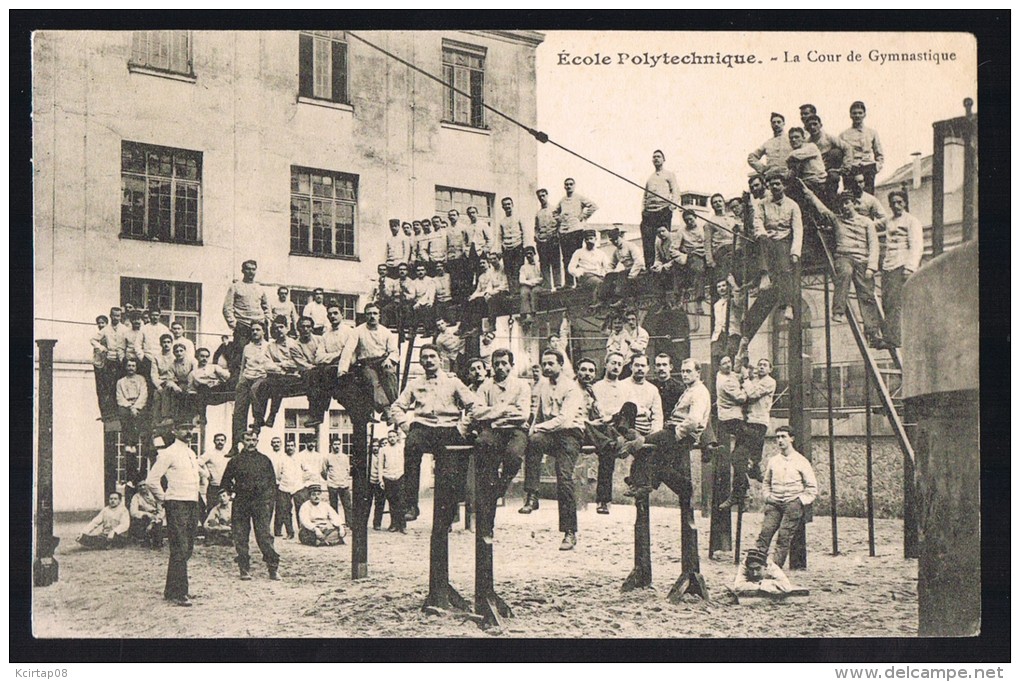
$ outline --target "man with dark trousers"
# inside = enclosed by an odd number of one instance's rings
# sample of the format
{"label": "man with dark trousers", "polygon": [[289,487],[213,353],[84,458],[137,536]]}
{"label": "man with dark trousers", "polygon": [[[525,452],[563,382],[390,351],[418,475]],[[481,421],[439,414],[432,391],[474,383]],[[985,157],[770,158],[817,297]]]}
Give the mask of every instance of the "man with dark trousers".
{"label": "man with dark trousers", "polygon": [[521,511],[537,508],[541,461],[544,454],[554,456],[557,484],[559,530],[565,534],[559,549],[567,552],[576,548],[577,517],[573,476],[583,437],[585,405],[584,395],[578,383],[563,376],[564,356],[558,350],[546,349],[541,356],[542,373],[546,380],[537,386],[538,399],[535,404],[526,457],[525,486],[527,501]]}
{"label": "man with dark trousers", "polygon": [[258,451],[258,432],[249,429],[244,435],[244,449],[230,460],[221,480],[221,487],[234,494],[231,517],[231,528],[241,580],[251,580],[249,548],[249,536],[253,524],[257,544],[262,553],[271,580],[278,580],[279,556],[274,547],[273,536],[270,527],[277,488],[275,471],[270,458]]}
{"label": "man with dark trousers", "polygon": [[438,348],[432,344],[426,344],[421,347],[418,360],[425,374],[410,381],[390,409],[393,422],[406,433],[404,482],[406,511],[405,518],[410,522],[419,516],[418,500],[422,454],[432,453],[435,463],[435,495],[439,497],[441,492],[451,498],[444,501],[442,513],[450,515],[448,520],[434,519],[433,524],[450,524],[456,504],[452,504],[453,490],[462,489],[463,476],[466,472],[466,457],[463,464],[445,455],[446,446],[463,443],[467,432],[465,414],[470,414],[477,398],[458,378],[440,371]]}
{"label": "man with dark trousers", "polygon": [[[269,304],[264,290],[255,280],[258,263],[254,260],[247,260],[242,263],[242,281],[232,283],[227,292],[223,306],[223,315],[228,326],[233,332],[234,347],[240,351],[251,340],[251,327],[265,323],[269,314]],[[228,367],[232,376],[237,376],[239,366],[235,365]],[[239,353],[235,358],[235,364],[241,359]]]}
{"label": "man with dark trousers", "polygon": [[474,448],[478,469],[476,484],[479,500],[479,530],[490,538],[493,527],[496,500],[503,496],[522,464],[528,440],[526,426],[531,410],[531,388],[528,382],[512,374],[514,359],[511,351],[501,348],[492,352],[492,376],[483,382],[477,392],[478,401],[471,415],[479,434]]}
{"label": "man with dark trousers", "polygon": [[[187,607],[191,606],[187,565],[193,551],[195,536],[199,523],[199,493],[204,472],[194,451],[188,446],[187,441],[191,433],[191,423],[178,421],[173,430],[174,439],[171,444],[161,449],[146,478],[145,484],[157,499],[162,502],[166,516],[169,550],[169,560],[163,598],[178,606]],[[167,485],[165,492],[160,480],[166,477]]]}
{"label": "man with dark trousers", "polygon": [[645,191],[643,198],[640,231],[642,239],[644,262],[649,265],[655,262],[655,241],[658,227],[663,226],[670,230],[673,212],[679,203],[679,190],[675,174],[663,168],[665,159],[664,153],[660,150],[654,150],[652,160],[655,170],[646,182]]}

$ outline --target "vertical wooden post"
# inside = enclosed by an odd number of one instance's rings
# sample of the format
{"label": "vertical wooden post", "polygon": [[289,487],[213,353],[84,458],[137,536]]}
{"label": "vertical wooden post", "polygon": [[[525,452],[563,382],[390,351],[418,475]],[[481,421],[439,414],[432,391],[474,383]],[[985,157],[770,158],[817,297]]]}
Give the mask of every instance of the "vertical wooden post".
{"label": "vertical wooden post", "polygon": [[352,535],[352,560],[351,577],[355,580],[366,578],[368,574],[368,523],[370,490],[369,475],[370,464],[369,459],[371,450],[368,446],[368,424],[364,419],[348,410],[352,423],[352,461],[353,525],[351,529]]}
{"label": "vertical wooden post", "polygon": [[682,485],[682,490],[678,492],[681,515],[681,575],[674,584],[667,597],[671,603],[679,603],[684,594],[690,594],[705,600],[709,600],[709,592],[700,571],[700,558],[698,552],[698,544],[697,527],[692,498],[693,492],[690,459],[689,452],[680,460]]}
{"label": "vertical wooden post", "polygon": [[866,464],[866,495],[868,530],[869,556],[875,557],[874,501],[873,478],[872,428],[871,401],[871,380],[869,372],[865,372],[865,426]]}
{"label": "vertical wooden post", "polygon": [[[920,558],[918,526],[918,516],[916,500],[916,472],[914,460],[904,452],[903,459],[903,546],[905,559]],[[926,447],[918,441],[917,417],[915,409],[908,402],[904,409],[905,428],[910,441],[914,445],[915,457],[920,447]]]}
{"label": "vertical wooden post", "polygon": [[650,521],[649,494],[635,496],[635,504],[636,514],[634,528],[634,567],[622,585],[621,591],[626,592],[637,589],[651,586],[652,580],[652,574],[650,544]]}
{"label": "vertical wooden post", "polygon": [[832,535],[832,556],[839,555],[837,520],[837,497],[836,466],[834,442],[834,423],[832,369],[831,322],[831,310],[828,268],[824,272],[824,304],[825,326],[826,378],[827,402],[828,446],[829,454],[830,500],[831,531]]}
{"label": "vertical wooden post", "polygon": [[[790,399],[789,422],[795,438],[795,447],[806,459],[811,460],[811,431],[810,418],[806,411],[803,345],[803,332],[801,263],[793,263],[791,300],[793,311],[793,317],[788,326],[788,387]],[[794,534],[791,544],[789,563],[790,569],[807,569],[806,534],[804,524],[810,521],[810,508],[805,510],[804,521]]]}
{"label": "vertical wooden post", "polygon": [[944,219],[945,165],[945,134],[942,122],[935,122],[934,128],[932,171],[932,256],[938,256],[943,252],[944,244]]}
{"label": "vertical wooden post", "polygon": [[433,495],[433,517],[430,538],[429,581],[429,591],[423,606],[423,610],[436,609],[440,610],[457,609],[467,611],[472,607],[449,583],[449,533],[454,511],[457,507],[456,492],[453,482],[457,477],[451,473],[458,467],[450,458],[459,456],[458,453],[450,453],[439,447],[433,454],[435,465],[435,481]]}
{"label": "vertical wooden post", "polygon": [[720,442],[719,447],[715,448],[711,455],[713,471],[712,492],[709,504],[710,508],[710,529],[708,557],[712,558],[715,551],[730,551],[732,547],[732,515],[729,509],[721,510],[717,507],[730,496],[731,490],[730,453],[729,434],[722,434],[727,443]]}
{"label": "vertical wooden post", "polygon": [[35,552],[36,556],[33,565],[33,584],[38,587],[47,586],[59,580],[59,566],[53,555],[60,539],[53,536],[53,351],[57,340],[40,338],[36,342],[39,350],[37,459],[36,463]]}
{"label": "vertical wooden post", "polygon": [[[470,461],[471,469],[477,485],[475,494],[476,516],[477,523],[475,537],[475,584],[474,605],[475,613],[482,617],[482,627],[497,626],[502,627],[504,623],[503,619],[513,615],[508,605],[499,597],[494,588],[493,537],[497,497],[494,488],[494,481],[498,480],[498,471],[487,471],[485,476],[479,476],[479,458],[472,452]],[[491,462],[484,462],[483,466],[491,466]]]}

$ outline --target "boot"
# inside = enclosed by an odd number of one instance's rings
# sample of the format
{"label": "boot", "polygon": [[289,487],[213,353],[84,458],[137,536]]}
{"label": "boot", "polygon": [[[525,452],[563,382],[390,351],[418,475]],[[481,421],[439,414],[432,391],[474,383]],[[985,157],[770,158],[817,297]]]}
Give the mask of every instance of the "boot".
{"label": "boot", "polygon": [[598,504],[596,511],[599,514],[610,514],[609,508],[609,504],[604,502]]}
{"label": "boot", "polygon": [[527,492],[524,505],[520,508],[518,513],[523,514],[529,514],[533,511],[539,509],[539,499],[536,493]]}
{"label": "boot", "polygon": [[574,549],[577,543],[576,533],[572,531],[567,531],[565,534],[563,539],[559,548],[560,551],[569,551]]}
{"label": "boot", "polygon": [[268,570],[269,575],[269,579],[274,581],[278,581],[281,579],[278,571],[278,567],[269,567]]}
{"label": "boot", "polygon": [[718,506],[718,510],[724,511],[728,510],[732,507],[736,506],[739,511],[743,511],[745,504],[745,498],[739,497],[732,494]]}
{"label": "boot", "polygon": [[240,571],[240,580],[245,581],[249,581],[253,579],[249,569],[249,567],[241,565],[239,569]]}

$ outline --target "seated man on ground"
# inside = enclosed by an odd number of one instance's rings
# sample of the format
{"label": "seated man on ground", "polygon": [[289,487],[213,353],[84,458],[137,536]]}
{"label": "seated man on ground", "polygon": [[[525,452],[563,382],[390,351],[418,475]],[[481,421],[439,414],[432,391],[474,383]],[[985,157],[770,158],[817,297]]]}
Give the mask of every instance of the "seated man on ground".
{"label": "seated man on ground", "polygon": [[84,547],[91,549],[105,549],[124,546],[127,542],[131,523],[129,513],[122,503],[121,493],[115,491],[110,493],[107,506],[102,509],[85,528],[76,540]]}
{"label": "seated man on ground", "polygon": [[145,477],[143,476],[136,481],[134,494],[131,498],[129,505],[130,521],[129,535],[135,540],[146,546],[156,549],[162,547],[165,522],[165,512],[162,506],[148,488],[144,485]]}
{"label": "seated man on ground", "polygon": [[310,498],[301,506],[298,516],[300,527],[298,534],[299,540],[302,544],[312,546],[332,546],[345,544],[343,539],[345,534],[342,521],[338,513],[327,503],[322,498],[323,489],[321,485],[314,485],[309,488]]}
{"label": "seated man on ground", "polygon": [[211,509],[205,521],[206,539],[206,545],[233,546],[231,531],[231,502],[230,493],[225,489],[219,489],[218,504]]}

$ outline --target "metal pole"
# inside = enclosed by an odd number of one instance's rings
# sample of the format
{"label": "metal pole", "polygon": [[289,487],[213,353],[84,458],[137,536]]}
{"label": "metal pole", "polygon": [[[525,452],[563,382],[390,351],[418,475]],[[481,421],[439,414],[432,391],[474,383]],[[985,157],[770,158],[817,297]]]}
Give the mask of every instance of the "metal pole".
{"label": "metal pole", "polygon": [[38,587],[47,586],[58,581],[59,568],[53,554],[60,540],[53,535],[53,349],[57,341],[52,339],[39,339],[36,341],[39,351],[38,400],[38,422],[36,476],[35,552],[36,557],[33,563],[33,584]]}
{"label": "metal pole", "polygon": [[945,134],[942,122],[935,122],[934,128],[932,175],[932,256],[938,256],[943,252],[944,240],[944,222]]}
{"label": "metal pole", "polygon": [[[810,420],[806,414],[804,378],[802,289],[801,284],[801,265],[799,261],[793,264],[790,303],[793,309],[793,317],[788,326],[788,356],[789,422],[794,433],[795,445],[804,457],[811,461],[810,440]],[[790,569],[807,569],[807,554],[805,525],[809,520],[809,511],[805,510],[804,519],[793,535],[789,560]]]}
{"label": "metal pole", "polygon": [[831,529],[832,533],[832,552],[833,556],[839,555],[837,520],[837,497],[836,466],[834,442],[834,425],[833,402],[831,328],[831,309],[828,271],[824,270],[824,302],[827,400],[828,443],[829,459]]}
{"label": "metal pole", "polygon": [[872,430],[871,415],[871,381],[869,373],[865,371],[865,400],[866,452],[866,484],[869,556],[875,557],[874,505],[873,488]]}

